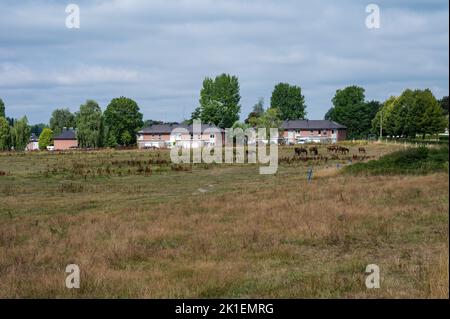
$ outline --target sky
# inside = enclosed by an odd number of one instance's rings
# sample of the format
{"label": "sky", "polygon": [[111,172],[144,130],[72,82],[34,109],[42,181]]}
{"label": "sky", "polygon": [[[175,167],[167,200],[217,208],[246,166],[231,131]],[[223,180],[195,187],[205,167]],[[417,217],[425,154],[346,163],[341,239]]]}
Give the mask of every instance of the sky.
{"label": "sky", "polygon": [[[308,119],[321,119],[332,104],[331,100],[337,90],[353,84],[365,88],[366,99],[383,101],[407,88],[430,88],[437,98],[449,94],[449,0],[394,0],[372,1],[350,0],[344,1],[324,0],[310,1],[288,0],[89,0],[78,1],[38,0],[0,0],[0,97],[5,103],[7,116],[18,118],[26,115],[30,123],[48,123],[52,110],[67,106],[73,113],[88,99],[95,99],[104,110],[112,98],[125,96],[137,101],[145,120],[182,121],[198,106],[199,94],[204,78],[226,73],[239,77],[241,98],[241,120],[245,118],[260,97],[264,98],[266,107],[270,105],[270,97],[276,83],[284,82],[300,86],[305,97]],[[80,7],[80,28],[67,28],[65,8],[70,2]],[[366,28],[366,6],[371,3],[378,5],[380,12],[380,28]]]}

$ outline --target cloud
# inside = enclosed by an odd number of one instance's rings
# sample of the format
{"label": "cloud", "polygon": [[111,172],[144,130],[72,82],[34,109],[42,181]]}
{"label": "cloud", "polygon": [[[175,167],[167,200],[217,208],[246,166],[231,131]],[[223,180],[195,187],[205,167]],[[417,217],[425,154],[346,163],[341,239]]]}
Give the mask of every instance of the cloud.
{"label": "cloud", "polygon": [[42,70],[38,70],[18,64],[2,63],[0,66],[0,87],[7,88],[22,87],[32,87],[69,86],[87,86],[100,84],[117,83],[132,83],[138,81],[138,73],[135,71],[117,68],[94,66],[75,66],[69,67],[64,71]]}
{"label": "cloud", "polygon": [[331,105],[331,99],[337,89],[355,84],[365,87],[367,98],[383,100],[392,94],[399,94],[407,87],[430,87],[438,97],[448,93],[448,63],[449,55],[448,2],[444,0],[378,1],[381,11],[381,29],[371,31],[365,27],[367,1],[358,0],[339,3],[329,0],[322,0],[311,2],[292,0],[278,1],[267,0],[249,1],[227,0],[155,0],[77,1],[81,10],[81,29],[75,30],[65,29],[65,3],[51,0],[33,1],[1,1],[0,41],[0,96],[6,102],[8,115],[17,117],[26,114],[32,122],[46,121],[54,108],[64,105],[74,110],[88,98],[97,99],[103,107],[114,97],[121,95],[129,96],[138,102],[146,118],[169,120],[182,120],[197,106],[201,84],[205,76],[213,76],[223,72],[235,74],[240,78],[243,118],[261,95],[268,103],[273,86],[280,81],[300,85],[306,97],[309,118],[321,118]]}

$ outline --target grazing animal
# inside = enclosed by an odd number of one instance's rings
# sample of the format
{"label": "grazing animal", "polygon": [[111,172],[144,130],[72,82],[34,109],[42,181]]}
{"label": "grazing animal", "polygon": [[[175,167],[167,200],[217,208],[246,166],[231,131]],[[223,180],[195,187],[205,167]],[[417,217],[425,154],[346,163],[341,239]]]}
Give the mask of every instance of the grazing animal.
{"label": "grazing animal", "polygon": [[362,147],[359,148],[359,153],[361,154],[362,153],[366,154],[366,149]]}
{"label": "grazing animal", "polygon": [[342,155],[347,154],[349,153],[349,149],[345,147],[340,147],[342,146],[338,147],[338,153],[339,151]]}
{"label": "grazing animal", "polygon": [[310,153],[315,155],[316,156],[318,155],[318,151],[317,147],[313,146],[314,147],[309,148]]}
{"label": "grazing animal", "polygon": [[306,149],[302,148],[295,148],[295,153],[297,156],[301,156],[304,152],[307,156],[308,155],[308,151]]}

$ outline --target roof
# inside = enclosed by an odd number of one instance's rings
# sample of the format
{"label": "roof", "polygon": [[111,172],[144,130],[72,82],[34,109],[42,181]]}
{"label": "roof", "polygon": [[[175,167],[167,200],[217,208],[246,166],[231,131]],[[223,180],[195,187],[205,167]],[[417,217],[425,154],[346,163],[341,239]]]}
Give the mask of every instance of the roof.
{"label": "roof", "polygon": [[290,129],[301,129],[307,130],[330,129],[346,129],[346,127],[345,126],[330,120],[293,120],[291,121],[284,121],[282,125],[282,128],[287,130]]}
{"label": "roof", "polygon": [[36,137],[36,136],[33,132],[30,137],[29,142],[38,142],[38,137]]}
{"label": "roof", "polygon": [[69,129],[65,129],[67,130],[63,130],[63,132],[59,135],[53,138],[53,140],[76,140],[76,134],[75,130]]}
{"label": "roof", "polygon": [[[182,128],[187,129],[189,133],[193,133],[193,125],[177,124],[157,124],[149,127],[145,128],[138,132],[138,134],[170,134],[174,129],[178,128]],[[202,124],[201,126],[201,130],[203,131],[207,129],[218,129],[222,131],[224,131],[223,130],[213,125]]]}

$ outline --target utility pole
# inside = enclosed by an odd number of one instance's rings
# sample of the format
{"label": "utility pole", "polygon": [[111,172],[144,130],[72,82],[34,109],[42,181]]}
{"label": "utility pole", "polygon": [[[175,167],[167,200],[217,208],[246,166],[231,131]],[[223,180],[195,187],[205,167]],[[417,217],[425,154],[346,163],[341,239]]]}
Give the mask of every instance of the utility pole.
{"label": "utility pole", "polygon": [[381,115],[380,124],[380,134],[379,138],[380,142],[382,140],[383,128],[383,112],[381,109],[380,117]]}

